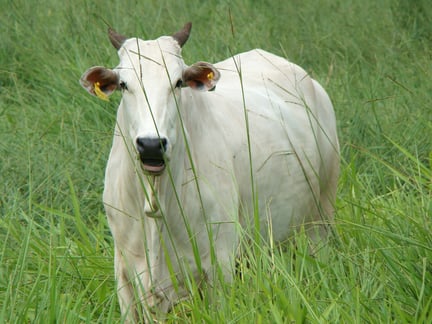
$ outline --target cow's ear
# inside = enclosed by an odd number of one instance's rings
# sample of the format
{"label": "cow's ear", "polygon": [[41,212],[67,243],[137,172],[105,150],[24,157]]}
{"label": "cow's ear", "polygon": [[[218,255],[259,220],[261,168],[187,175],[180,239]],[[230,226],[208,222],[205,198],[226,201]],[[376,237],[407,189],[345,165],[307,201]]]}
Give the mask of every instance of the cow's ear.
{"label": "cow's ear", "polygon": [[89,93],[103,100],[108,100],[108,96],[112,94],[119,86],[119,77],[113,70],[98,66],[89,69],[81,76],[80,81],[81,86]]}
{"label": "cow's ear", "polygon": [[220,78],[220,73],[212,64],[205,62],[198,62],[186,68],[183,72],[183,77],[182,77],[184,85],[196,90],[207,91],[211,91],[215,89],[216,85]]}

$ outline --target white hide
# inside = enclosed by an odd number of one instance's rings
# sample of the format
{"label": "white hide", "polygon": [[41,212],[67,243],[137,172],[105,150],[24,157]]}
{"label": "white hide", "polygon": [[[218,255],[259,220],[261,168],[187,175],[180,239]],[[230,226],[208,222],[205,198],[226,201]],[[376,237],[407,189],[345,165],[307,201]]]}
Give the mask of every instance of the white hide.
{"label": "white hide", "polygon": [[[115,268],[122,313],[132,321],[137,318],[135,305],[138,299],[143,307],[143,317],[160,316],[187,293],[184,281],[185,273],[198,282],[205,280],[212,284],[218,266],[227,281],[232,280],[234,263],[244,231],[253,236],[250,226],[254,224],[254,193],[258,200],[261,235],[279,242],[286,240],[302,225],[307,229],[315,224],[320,232],[325,232],[324,227],[332,218],[339,167],[339,150],[334,113],[331,102],[323,88],[302,69],[280,57],[258,49],[237,55],[214,65],[222,75],[214,91],[199,91],[189,88],[175,88],[176,81],[181,78],[185,65],[181,57],[181,48],[173,38],[164,36],[154,41],[144,41],[134,38],[127,40],[119,50],[120,64],[113,70],[126,85],[118,111],[113,144],[106,171],[104,202],[115,244]],[[159,176],[145,175],[136,156],[135,141],[137,136],[165,136],[168,141],[166,170]],[[247,125],[250,139],[250,151],[248,146]],[[254,168],[252,185],[250,167]]]}

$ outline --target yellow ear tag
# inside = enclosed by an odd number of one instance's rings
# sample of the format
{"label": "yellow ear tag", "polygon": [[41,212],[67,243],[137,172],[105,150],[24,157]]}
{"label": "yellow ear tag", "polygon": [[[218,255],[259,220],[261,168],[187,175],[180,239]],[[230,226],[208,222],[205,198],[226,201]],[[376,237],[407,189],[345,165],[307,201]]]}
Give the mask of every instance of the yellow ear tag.
{"label": "yellow ear tag", "polygon": [[208,80],[212,80],[214,78],[214,74],[215,73],[211,72],[207,75]]}
{"label": "yellow ear tag", "polygon": [[94,91],[97,97],[105,101],[109,101],[109,97],[100,89],[100,84],[101,83],[98,82],[94,83]]}

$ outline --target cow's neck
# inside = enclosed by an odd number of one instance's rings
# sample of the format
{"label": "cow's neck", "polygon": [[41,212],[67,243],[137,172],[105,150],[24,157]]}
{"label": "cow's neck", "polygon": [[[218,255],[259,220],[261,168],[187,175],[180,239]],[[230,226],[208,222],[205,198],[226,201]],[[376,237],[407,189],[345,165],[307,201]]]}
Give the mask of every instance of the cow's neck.
{"label": "cow's neck", "polygon": [[144,211],[146,216],[154,218],[155,217],[161,217],[160,210],[160,202],[157,200],[160,195],[160,186],[161,176],[147,176],[145,181],[143,183],[146,195],[145,200]]}

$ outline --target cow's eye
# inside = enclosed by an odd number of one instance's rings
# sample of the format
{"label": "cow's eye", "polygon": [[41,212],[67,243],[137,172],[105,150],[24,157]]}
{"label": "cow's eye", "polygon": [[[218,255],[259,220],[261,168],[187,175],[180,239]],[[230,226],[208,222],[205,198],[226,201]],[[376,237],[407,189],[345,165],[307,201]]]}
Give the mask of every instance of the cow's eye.
{"label": "cow's eye", "polygon": [[124,81],[121,81],[119,84],[121,90],[128,90],[127,85]]}
{"label": "cow's eye", "polygon": [[175,87],[176,88],[181,88],[183,83],[182,79],[179,79],[176,84]]}

